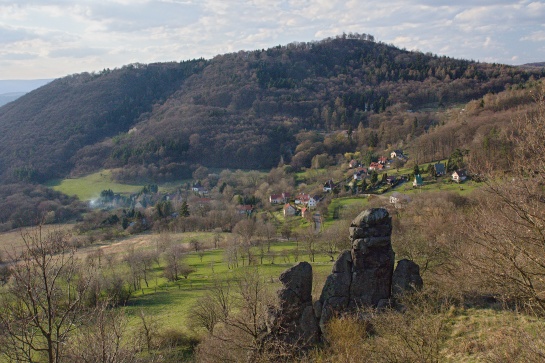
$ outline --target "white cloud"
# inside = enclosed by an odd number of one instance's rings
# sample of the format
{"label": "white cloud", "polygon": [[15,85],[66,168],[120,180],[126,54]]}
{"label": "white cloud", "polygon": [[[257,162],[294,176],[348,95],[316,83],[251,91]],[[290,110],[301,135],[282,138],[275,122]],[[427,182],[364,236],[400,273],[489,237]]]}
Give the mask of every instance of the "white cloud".
{"label": "white cloud", "polygon": [[[295,41],[311,41],[347,32],[370,33],[381,41],[402,47],[462,58],[489,60],[497,62],[513,62],[513,57],[522,62],[545,61],[545,33],[542,29],[542,21],[545,17],[545,5],[543,1],[521,0],[462,0],[441,5],[435,0],[373,0],[365,2],[358,0],[119,0],[102,1],[82,0],[0,0],[0,60],[5,60],[0,71],[0,79],[9,77],[18,72],[16,78],[45,78],[83,71],[90,71],[136,62],[167,61],[203,57],[208,58],[229,51],[259,49]],[[17,61],[4,58],[9,55],[32,54],[37,57]],[[63,63],[58,60],[76,58],[79,62]],[[42,75],[38,72],[54,72]]]}
{"label": "white cloud", "polygon": [[522,37],[521,40],[524,41],[541,42],[545,42],[545,31],[535,31],[528,35]]}

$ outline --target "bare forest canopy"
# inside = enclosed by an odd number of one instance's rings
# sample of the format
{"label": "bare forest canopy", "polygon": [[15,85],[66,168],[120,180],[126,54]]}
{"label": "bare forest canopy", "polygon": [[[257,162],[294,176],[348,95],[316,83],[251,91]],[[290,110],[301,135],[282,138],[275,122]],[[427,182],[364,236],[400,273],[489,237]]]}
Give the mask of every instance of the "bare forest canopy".
{"label": "bare forest canopy", "polygon": [[374,41],[373,37],[349,35],[310,43],[293,43],[268,49],[225,54],[209,60],[201,59],[181,62],[129,65],[119,69],[72,75],[52,82],[0,108],[0,182],[43,182],[52,178],[84,174],[104,168],[122,167],[123,171],[117,178],[125,180],[145,179],[156,182],[188,177],[198,164],[209,167],[263,169],[276,166],[281,159],[289,163],[297,156],[302,141],[310,141],[301,136],[301,131],[319,131],[321,135],[340,130],[359,130],[360,138],[355,145],[334,145],[310,152],[303,144],[304,154],[292,161],[297,166],[309,166],[311,158],[319,152],[340,153],[365,144],[376,147],[394,144],[408,137],[405,127],[394,127],[410,114],[413,136],[418,136],[439,123],[425,112],[430,109],[439,109],[524,85],[530,80],[544,77],[544,69],[525,69],[498,64],[490,64],[408,51]]}

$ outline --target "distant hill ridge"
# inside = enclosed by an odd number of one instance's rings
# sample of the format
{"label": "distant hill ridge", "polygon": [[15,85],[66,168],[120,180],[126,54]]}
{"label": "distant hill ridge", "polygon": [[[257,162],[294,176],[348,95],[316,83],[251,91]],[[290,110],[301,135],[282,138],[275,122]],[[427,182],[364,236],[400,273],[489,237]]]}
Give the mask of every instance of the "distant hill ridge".
{"label": "distant hill ridge", "polygon": [[282,156],[287,161],[295,152],[297,133],[303,130],[335,130],[368,127],[373,115],[392,111],[396,107],[416,109],[432,104],[443,105],[463,102],[525,82],[531,77],[542,78],[545,72],[541,70],[487,64],[402,50],[360,35],[339,37],[311,43],[294,43],[265,50],[245,51],[218,56],[213,59],[143,65],[135,64],[94,74],[85,73],[57,79],[0,108],[0,181],[43,181],[52,178],[91,172],[106,167],[124,167],[128,177],[146,175],[157,181],[188,176],[198,164],[214,167],[249,168],[269,168],[277,164]]}
{"label": "distant hill ridge", "polygon": [[25,94],[27,93],[25,92],[10,92],[8,93],[0,94],[0,106],[2,106],[6,104],[15,100]]}
{"label": "distant hill ridge", "polygon": [[528,63],[520,66],[523,67],[541,68],[545,67],[545,62],[537,62],[533,63]]}
{"label": "distant hill ridge", "polygon": [[0,80],[0,106],[6,104],[15,100],[23,95],[52,81],[52,79],[37,79],[33,80]]}

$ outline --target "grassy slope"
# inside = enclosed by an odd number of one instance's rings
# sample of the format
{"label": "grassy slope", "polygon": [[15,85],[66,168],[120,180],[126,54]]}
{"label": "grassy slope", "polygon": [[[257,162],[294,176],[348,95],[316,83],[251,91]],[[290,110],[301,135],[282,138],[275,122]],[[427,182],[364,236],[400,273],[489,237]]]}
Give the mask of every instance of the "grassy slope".
{"label": "grassy slope", "polygon": [[[162,276],[164,263],[159,268],[155,268],[149,279],[149,286],[145,287],[144,281],[142,281],[142,289],[135,292],[126,309],[134,324],[137,323],[138,312],[142,309],[160,323],[162,327],[187,330],[189,311],[200,296],[202,296],[215,279],[224,279],[234,275],[236,270],[247,268],[240,260],[238,269],[229,269],[223,258],[224,249],[207,249],[203,255],[202,259],[194,252],[189,252],[186,257],[186,263],[197,270],[186,279],[183,278],[175,282],[169,282]],[[263,258],[263,264],[260,265],[259,252],[257,248],[252,252],[259,262],[257,266],[270,289],[274,291],[279,287],[278,276],[287,268],[291,267],[295,262],[293,251],[298,246],[302,250],[303,246],[294,241],[281,241],[272,244],[271,251],[277,252],[274,261],[267,257]],[[118,260],[122,259],[126,250],[130,247],[145,249],[154,248],[156,235],[151,234],[129,238],[106,245],[96,245],[81,253],[88,253],[100,248],[107,254],[114,254]],[[316,284],[321,290],[321,285],[330,271],[332,263],[325,255],[318,254],[313,264],[314,268]],[[193,238],[200,240],[206,247],[211,247],[212,233],[174,233],[171,239],[177,243],[186,243]],[[301,252],[297,261],[309,261],[309,256]],[[124,264],[118,263],[119,269],[127,270]]]}
{"label": "grassy slope", "polygon": [[[6,252],[11,254],[14,250],[18,251],[24,247],[23,235],[28,232],[32,234],[36,230],[35,227],[26,227],[20,229],[9,231],[11,232],[0,233],[0,254]],[[71,224],[57,224],[53,225],[46,225],[42,226],[42,233],[46,234],[50,232],[59,231],[70,231],[74,225]]]}
{"label": "grassy slope", "polygon": [[[175,283],[169,282],[162,277],[162,268],[156,269],[148,287],[136,292],[127,309],[130,315],[135,316],[140,308],[145,308],[147,312],[153,315],[166,326],[179,328],[186,325],[189,309],[206,290],[213,280],[219,276],[223,278],[233,275],[233,270],[228,269],[226,264],[223,260],[223,250],[207,250],[202,260],[194,253],[189,253],[187,262],[197,270],[187,280],[183,279]],[[111,182],[111,171],[105,170],[81,178],[73,179],[67,179],[49,184],[55,189],[67,194],[76,194],[81,199],[89,199],[96,196],[104,189],[111,189],[117,193],[129,193],[139,191],[143,185],[130,185]],[[411,194],[443,190],[455,191],[461,193],[468,193],[476,187],[476,183],[470,181],[460,185],[449,182],[446,176],[444,180],[426,182],[423,188],[413,189],[411,181],[384,194],[384,199],[393,191]],[[267,257],[259,267],[270,283],[273,289],[278,288],[277,278],[283,270],[293,265],[295,257],[291,253],[286,261],[278,254],[273,264]],[[129,244],[138,248],[152,248],[153,235],[131,238],[101,247],[121,256]],[[329,207],[328,216],[323,223],[325,227],[334,222],[332,217],[336,208],[346,208],[357,205],[362,209],[366,207],[368,202],[367,198],[359,196],[333,199]],[[318,280],[323,280],[329,272],[331,264],[325,256],[319,256],[314,268]],[[195,238],[206,242],[212,240],[210,233],[177,234],[173,236],[174,240],[180,242]],[[272,248],[279,254],[283,250],[294,250],[296,242],[282,242]],[[411,173],[410,169],[400,169],[399,172],[392,170],[386,170],[391,174],[401,175]],[[280,211],[275,216],[281,221],[285,220]],[[295,224],[304,227],[306,221],[299,218],[300,222]],[[308,260],[308,256],[302,255],[299,260]],[[300,179],[307,175],[299,175]]]}
{"label": "grassy slope", "polygon": [[76,195],[81,200],[90,200],[99,197],[102,190],[110,189],[116,193],[132,193],[137,192],[142,189],[143,185],[132,185],[117,183],[111,179],[111,170],[105,170],[82,177],[70,179],[56,180],[51,181],[46,185],[69,196]]}
{"label": "grassy slope", "polygon": [[[47,183],[47,186],[70,196],[75,195],[81,200],[90,200],[100,196],[101,191],[110,189],[115,193],[127,194],[139,192],[144,186],[144,184],[124,184],[116,182],[112,179],[112,174],[111,170],[103,170],[101,171],[78,178],[60,179],[53,180]],[[159,186],[159,190],[168,190],[180,185],[183,181],[178,182],[180,183],[166,183]]]}

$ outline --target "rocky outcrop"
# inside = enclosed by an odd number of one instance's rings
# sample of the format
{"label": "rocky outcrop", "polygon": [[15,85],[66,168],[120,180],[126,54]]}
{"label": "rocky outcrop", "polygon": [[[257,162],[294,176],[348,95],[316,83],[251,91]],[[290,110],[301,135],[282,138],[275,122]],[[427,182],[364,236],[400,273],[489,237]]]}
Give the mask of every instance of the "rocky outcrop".
{"label": "rocky outcrop", "polygon": [[349,231],[352,249],[341,253],[332,268],[332,273],[327,277],[319,300],[312,304],[311,292],[312,288],[312,267],[308,262],[302,262],[283,272],[280,277],[283,287],[279,291],[280,308],[271,315],[270,334],[289,344],[297,344],[302,347],[318,341],[328,321],[337,314],[353,311],[361,307],[381,308],[395,305],[392,298],[422,288],[422,283],[418,265],[408,260],[400,261],[394,273],[395,256],[391,243],[392,222],[388,212],[382,208],[373,208],[362,212],[352,221]]}
{"label": "rocky outcrop", "polygon": [[270,334],[289,344],[297,344],[301,346],[311,345],[315,343],[319,340],[320,333],[316,317],[312,303],[312,266],[307,262],[301,262],[282,273],[279,278],[283,286],[278,292],[280,309],[272,313],[272,317],[269,329]]}
{"label": "rocky outcrop", "polygon": [[406,293],[410,293],[419,290],[423,287],[423,281],[420,275],[419,265],[410,260],[404,259],[399,261],[393,274],[392,281],[392,297],[399,297]]}
{"label": "rocky outcrop", "polygon": [[361,213],[352,221],[349,231],[352,246],[352,250],[342,252],[333,267],[332,272],[328,277],[324,286],[318,305],[321,311],[319,324],[323,331],[326,322],[333,316],[348,310],[353,310],[359,307],[376,307],[382,299],[390,299],[392,278],[395,256],[391,244],[391,235],[392,229],[391,218],[386,210],[382,208],[372,208]]}

